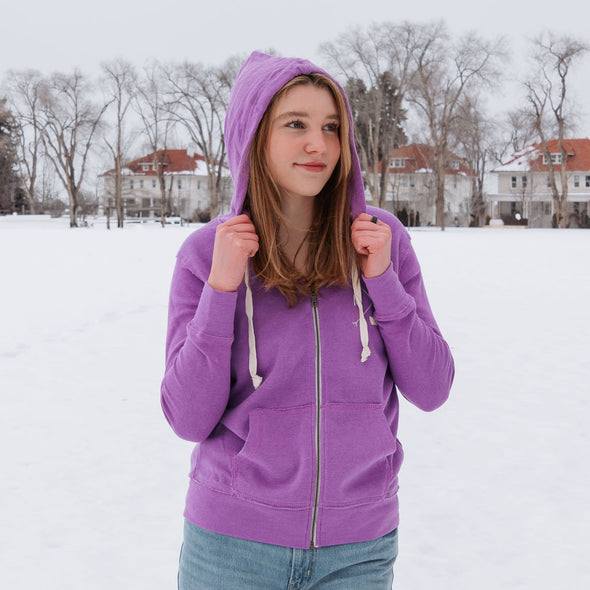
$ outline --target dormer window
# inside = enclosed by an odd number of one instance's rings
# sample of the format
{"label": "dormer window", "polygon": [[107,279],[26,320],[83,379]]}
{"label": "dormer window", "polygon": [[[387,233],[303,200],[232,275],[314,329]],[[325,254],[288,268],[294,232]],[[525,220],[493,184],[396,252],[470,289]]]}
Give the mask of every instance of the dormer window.
{"label": "dormer window", "polygon": [[[550,154],[550,156],[552,164],[561,164],[562,162],[562,157],[561,153],[552,153],[554,154]],[[543,155],[543,164],[547,166],[548,162],[546,155]]]}
{"label": "dormer window", "polygon": [[459,161],[457,160],[452,160],[450,163],[451,169],[455,170],[459,170]]}
{"label": "dormer window", "polygon": [[405,158],[393,158],[391,162],[391,167],[396,168],[404,168],[405,166]]}
{"label": "dormer window", "polygon": [[142,170],[144,171],[148,171],[150,167],[150,164],[146,163],[143,163],[142,166]]}

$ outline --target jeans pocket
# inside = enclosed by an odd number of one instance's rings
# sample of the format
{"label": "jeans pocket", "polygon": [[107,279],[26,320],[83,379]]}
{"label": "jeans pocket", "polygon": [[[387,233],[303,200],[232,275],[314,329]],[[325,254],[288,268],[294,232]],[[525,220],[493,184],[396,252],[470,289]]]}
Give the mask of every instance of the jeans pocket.
{"label": "jeans pocket", "polygon": [[245,444],[239,453],[234,457],[232,465],[234,492],[241,497],[273,506],[295,507],[308,505],[313,493],[312,467],[313,463],[313,435],[310,430],[313,408],[303,407],[283,409],[262,409],[251,411],[249,418],[249,431]]}
{"label": "jeans pocket", "polygon": [[325,501],[328,506],[340,506],[373,501],[396,494],[397,489],[397,473],[402,457],[402,450],[391,430],[380,405],[350,404],[332,404],[324,409],[324,485]]}

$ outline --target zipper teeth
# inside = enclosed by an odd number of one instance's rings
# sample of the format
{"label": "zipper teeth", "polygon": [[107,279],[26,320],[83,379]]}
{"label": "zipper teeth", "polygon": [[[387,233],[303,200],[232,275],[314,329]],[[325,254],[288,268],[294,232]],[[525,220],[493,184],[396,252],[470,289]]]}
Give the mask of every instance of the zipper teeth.
{"label": "zipper teeth", "polygon": [[314,328],[316,348],[316,371],[315,378],[316,400],[315,448],[316,453],[315,493],[311,529],[311,535],[310,548],[314,548],[316,544],[317,519],[320,485],[320,472],[321,463],[320,444],[321,404],[321,351],[319,327],[318,304],[317,296],[314,292],[311,299],[314,321]]}

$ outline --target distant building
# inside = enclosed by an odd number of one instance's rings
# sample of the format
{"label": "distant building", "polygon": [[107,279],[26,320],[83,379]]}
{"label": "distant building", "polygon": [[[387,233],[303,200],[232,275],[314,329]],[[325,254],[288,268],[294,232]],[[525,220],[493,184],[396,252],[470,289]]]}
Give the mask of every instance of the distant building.
{"label": "distant building", "polygon": [[[164,168],[164,176],[167,198],[170,203],[172,215],[188,220],[196,220],[208,214],[210,203],[209,180],[205,158],[186,149],[168,149],[157,152],[157,160]],[[125,217],[138,217],[142,218],[159,217],[161,209],[161,194],[157,172],[154,162],[154,153],[126,163],[122,170],[122,201]],[[102,185],[99,191],[99,213],[104,214],[109,206],[113,215],[115,202],[115,169],[106,172],[101,175]],[[227,171],[224,175],[224,194],[218,212],[223,212],[228,209],[231,195],[231,179]]]}
{"label": "distant building", "polygon": [[[513,155],[509,162],[492,170],[492,174],[497,176],[498,193],[488,196],[489,206],[489,215],[494,218],[501,218],[507,225],[527,220],[530,227],[551,227],[554,211],[554,203],[549,181],[547,160],[539,144],[533,144],[522,151]],[[568,193],[568,227],[588,227],[590,192],[590,139],[569,139],[563,141],[566,152],[566,178]],[[558,148],[558,142],[555,138],[548,143],[548,148],[555,172],[557,187],[561,192],[560,168],[563,159]]]}
{"label": "distant building", "polygon": [[[434,225],[436,221],[436,180],[433,170],[434,164],[434,148],[425,144],[411,144],[395,149],[391,155],[387,200],[391,202],[392,210],[405,222],[407,217],[408,225]],[[470,205],[475,173],[466,166],[463,159],[449,151],[446,158],[445,183],[445,225],[468,226],[470,221]]]}

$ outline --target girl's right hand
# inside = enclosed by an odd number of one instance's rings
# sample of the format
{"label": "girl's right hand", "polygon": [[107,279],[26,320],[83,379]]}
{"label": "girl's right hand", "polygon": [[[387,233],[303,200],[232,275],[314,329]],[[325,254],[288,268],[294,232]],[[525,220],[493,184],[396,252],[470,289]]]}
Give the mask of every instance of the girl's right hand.
{"label": "girl's right hand", "polygon": [[248,259],[254,256],[258,250],[259,243],[255,228],[247,214],[241,214],[217,226],[215,238],[211,271],[207,282],[215,290],[230,292],[236,291],[243,279]]}

